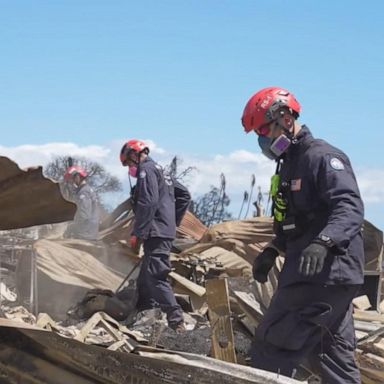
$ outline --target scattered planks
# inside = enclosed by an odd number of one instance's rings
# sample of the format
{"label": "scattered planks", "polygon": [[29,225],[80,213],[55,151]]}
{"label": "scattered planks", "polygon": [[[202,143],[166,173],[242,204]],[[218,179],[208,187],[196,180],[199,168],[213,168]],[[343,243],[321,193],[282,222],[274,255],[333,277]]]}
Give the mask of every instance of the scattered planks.
{"label": "scattered planks", "polygon": [[363,384],[384,383],[384,315],[376,311],[361,310],[368,305],[367,304],[364,298],[359,298],[354,303],[355,308],[353,316],[357,339],[357,345],[356,358],[361,372],[362,382]]}

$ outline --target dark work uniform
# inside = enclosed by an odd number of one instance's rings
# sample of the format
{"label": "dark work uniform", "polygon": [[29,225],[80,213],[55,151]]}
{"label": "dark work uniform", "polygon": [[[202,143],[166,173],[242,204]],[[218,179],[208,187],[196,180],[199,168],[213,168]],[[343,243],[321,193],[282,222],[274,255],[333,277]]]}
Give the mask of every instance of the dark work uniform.
{"label": "dark work uniform", "polygon": [[[252,366],[290,376],[295,368],[306,358],[311,362],[312,368],[321,375],[323,384],[333,384],[360,383],[359,371],[354,360],[355,339],[352,315],[352,301],[363,281],[364,254],[361,230],[364,209],[354,174],[348,158],[343,152],[324,141],[313,138],[307,127],[303,126],[297,137],[297,143],[292,144],[284,156],[279,174],[280,178],[279,191],[288,203],[284,222],[275,222],[276,237],[273,242],[276,247],[285,253],[285,262],[279,277],[278,288],[265,315],[256,332],[256,336],[251,350]],[[324,235],[332,239],[322,272],[311,277],[305,277],[298,272],[301,253],[312,241]]]}
{"label": "dark work uniform", "polygon": [[97,198],[96,194],[88,184],[84,183],[76,189],[74,197],[77,208],[73,221],[68,230],[68,236],[75,238],[89,240],[98,240],[99,224],[99,212]]}
{"label": "dark work uniform", "polygon": [[172,327],[183,321],[183,313],[176,301],[175,296],[167,278],[171,268],[169,257],[173,241],[176,235],[176,219],[174,185],[172,179],[163,172],[162,168],[148,157],[139,164],[137,176],[137,182],[134,195],[135,219],[133,234],[144,240],[144,255],[137,283],[139,294],[139,309],[145,309],[159,306],[167,316],[168,324]]}

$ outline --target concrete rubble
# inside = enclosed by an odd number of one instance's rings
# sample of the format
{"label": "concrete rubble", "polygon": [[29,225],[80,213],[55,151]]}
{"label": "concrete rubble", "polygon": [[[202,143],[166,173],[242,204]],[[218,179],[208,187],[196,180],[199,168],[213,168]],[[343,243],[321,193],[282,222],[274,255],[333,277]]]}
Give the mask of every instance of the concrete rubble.
{"label": "concrete rubble", "polygon": [[[0,272],[0,375],[2,383],[204,383],[210,382],[237,383],[291,383],[316,382],[316,375],[303,366],[295,380],[249,367],[248,351],[254,330],[263,315],[277,286],[277,277],[284,260],[280,258],[270,273],[267,284],[258,284],[252,278],[251,264],[254,257],[273,236],[271,218],[261,217],[221,223],[208,228],[190,213],[183,218],[171,256],[173,270],[169,277],[185,314],[186,333],[178,334],[166,327],[164,316],[156,309],[137,313],[135,309],[135,292],[134,283],[139,271],[138,264],[142,255],[135,255],[126,243],[130,233],[133,215],[128,204],[123,203],[108,217],[104,218],[100,232],[100,240],[95,242],[61,238],[67,222],[74,216],[73,205],[62,198],[57,184],[40,176],[27,176],[9,159],[1,158],[3,169],[0,173],[1,189],[8,199],[3,211],[2,234],[0,242],[1,267]],[[356,356],[365,384],[384,382],[384,305],[382,287],[383,233],[366,221],[364,231],[366,256],[366,282],[359,297],[354,300],[357,347]],[[16,221],[11,215],[12,209],[26,199],[18,195],[11,201],[12,191],[23,189],[23,183],[33,184],[33,196],[28,203],[32,212],[25,223],[20,212]],[[51,206],[50,213],[42,207],[40,200],[44,200],[47,207]],[[14,229],[39,225],[23,231]],[[7,187],[13,188],[8,196]]]}

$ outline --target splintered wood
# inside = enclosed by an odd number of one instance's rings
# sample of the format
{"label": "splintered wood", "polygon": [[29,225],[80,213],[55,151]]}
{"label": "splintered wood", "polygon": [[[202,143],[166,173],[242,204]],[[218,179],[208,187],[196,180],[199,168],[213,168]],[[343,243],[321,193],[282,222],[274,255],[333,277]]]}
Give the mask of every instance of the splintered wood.
{"label": "splintered wood", "polygon": [[226,279],[211,279],[206,281],[206,290],[207,300],[209,309],[208,313],[212,331],[212,356],[220,360],[229,362],[236,363],[236,356],[234,346],[234,339],[231,321],[227,281]]}

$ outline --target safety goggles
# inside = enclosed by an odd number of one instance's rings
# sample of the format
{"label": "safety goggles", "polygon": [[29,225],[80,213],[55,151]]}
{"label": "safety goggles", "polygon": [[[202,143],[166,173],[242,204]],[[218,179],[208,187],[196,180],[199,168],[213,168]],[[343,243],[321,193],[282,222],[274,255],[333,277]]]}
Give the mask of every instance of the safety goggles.
{"label": "safety goggles", "polygon": [[133,149],[127,146],[125,146],[122,150],[120,154],[120,159],[123,165],[124,166],[126,166],[133,162],[135,161],[132,158],[132,154],[134,151]]}

